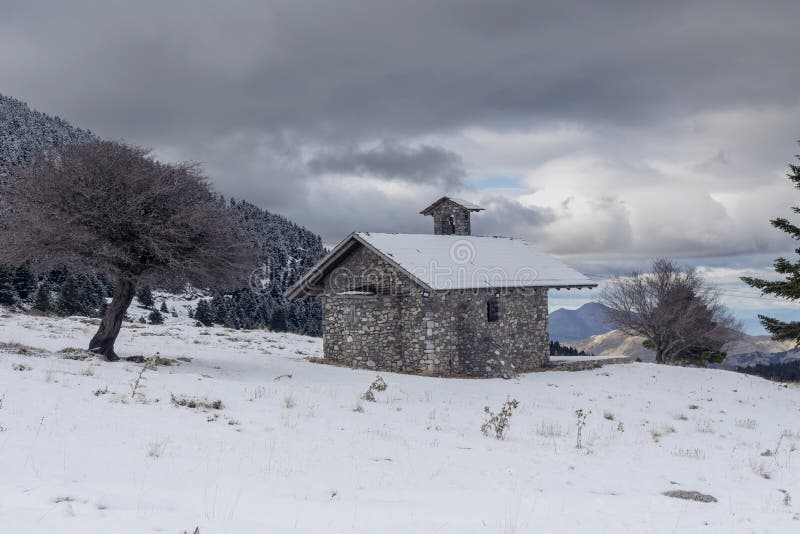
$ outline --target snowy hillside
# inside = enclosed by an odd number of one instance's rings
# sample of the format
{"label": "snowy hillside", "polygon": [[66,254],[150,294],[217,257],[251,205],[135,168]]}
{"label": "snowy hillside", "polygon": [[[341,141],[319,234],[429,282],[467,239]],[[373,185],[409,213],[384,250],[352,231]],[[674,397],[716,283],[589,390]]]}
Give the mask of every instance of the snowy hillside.
{"label": "snowy hillside", "polygon": [[46,148],[68,144],[85,142],[94,138],[91,132],[77,128],[60,118],[52,116],[30,109],[25,103],[13,98],[0,94],[0,180],[13,166],[29,164],[37,153]]}
{"label": "snowy hillside", "polygon": [[[321,340],[296,335],[187,326],[180,318],[165,327],[125,323],[117,346],[122,356],[159,354],[173,364],[143,371],[139,362],[103,363],[69,347],[83,347],[96,326],[86,318],[51,319],[5,313],[0,318],[0,519],[3,532],[118,533],[167,532],[235,533],[252,532],[510,533],[535,532],[796,532],[800,524],[800,390],[741,374],[643,364],[611,365],[593,371],[532,373],[511,381],[442,379],[382,373],[389,389],[375,393],[376,403],[359,399],[376,374],[309,362],[308,357],[321,355]],[[484,405],[495,411],[510,397],[520,401],[504,442],[480,434]],[[663,496],[670,490],[697,491],[714,497],[717,502],[700,502]],[[589,411],[578,450],[575,410]],[[142,375],[135,396],[131,386]]]}

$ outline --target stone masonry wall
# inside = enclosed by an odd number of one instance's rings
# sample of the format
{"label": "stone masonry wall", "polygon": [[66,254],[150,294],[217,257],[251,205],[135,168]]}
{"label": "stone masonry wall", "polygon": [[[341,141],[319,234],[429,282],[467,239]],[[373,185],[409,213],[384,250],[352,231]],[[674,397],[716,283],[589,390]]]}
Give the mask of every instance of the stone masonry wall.
{"label": "stone masonry wall", "polygon": [[425,298],[421,288],[406,275],[367,249],[362,248],[353,252],[327,279],[324,303],[324,357],[356,367],[447,376],[508,376],[547,365],[549,358],[547,327],[547,289],[499,289],[499,321],[487,323],[486,300],[495,298],[496,289],[433,292]]}
{"label": "stone masonry wall", "polygon": [[[434,233],[437,235],[471,235],[470,211],[459,205],[449,200],[441,203],[432,214],[434,221]],[[450,224],[449,219],[451,215],[453,218],[454,230],[450,228]]]}

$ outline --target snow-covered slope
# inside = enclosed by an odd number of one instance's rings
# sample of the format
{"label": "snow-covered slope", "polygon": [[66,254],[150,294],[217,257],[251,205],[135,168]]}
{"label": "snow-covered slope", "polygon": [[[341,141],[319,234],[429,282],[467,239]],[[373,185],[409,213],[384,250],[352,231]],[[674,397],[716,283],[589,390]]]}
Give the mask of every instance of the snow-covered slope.
{"label": "snow-covered slope", "polygon": [[655,360],[655,354],[652,350],[645,349],[642,345],[644,338],[637,336],[630,336],[619,330],[612,330],[612,331],[592,336],[587,339],[570,342],[569,345],[579,350],[584,350],[587,354],[604,355],[624,355],[633,358],[638,358],[643,361],[650,362]]}
{"label": "snow-covered slope", "polygon": [[[135,400],[131,393],[142,364],[73,359],[81,352],[46,352],[84,345],[96,326],[86,319],[51,319],[7,314],[0,317],[0,470],[0,528],[3,532],[92,533],[193,532],[196,526],[202,534],[258,532],[368,533],[675,532],[795,532],[800,523],[800,390],[737,373],[640,364],[612,365],[593,371],[532,373],[511,381],[442,379],[382,373],[389,387],[373,403],[358,399],[377,374],[314,363],[304,358],[321,355],[321,340],[288,334],[195,327],[182,324],[151,326],[126,323],[118,347],[121,355],[162,355],[176,364],[145,371]],[[508,397],[519,400],[505,442],[481,435],[486,404],[496,412]],[[667,490],[694,490],[715,496],[717,502],[705,503],[665,497]],[[175,406],[170,395],[222,402],[222,409]],[[576,449],[576,415],[578,408],[590,412],[582,432],[583,449]]]}

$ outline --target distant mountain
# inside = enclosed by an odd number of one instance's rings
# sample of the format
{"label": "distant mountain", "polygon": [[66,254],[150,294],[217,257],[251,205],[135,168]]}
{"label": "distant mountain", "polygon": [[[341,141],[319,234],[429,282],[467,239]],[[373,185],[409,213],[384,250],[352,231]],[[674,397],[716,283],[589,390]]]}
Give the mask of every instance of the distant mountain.
{"label": "distant mountain", "polygon": [[589,302],[575,310],[559,309],[549,314],[549,325],[550,339],[565,342],[584,340],[592,336],[605,333],[614,329],[614,325],[608,319],[607,313],[608,308],[602,304],[595,302]]}
{"label": "distant mountain", "polygon": [[[713,366],[726,369],[748,368],[756,366],[765,366],[783,364],[800,361],[800,348],[796,348],[792,342],[772,340],[769,336],[754,336],[742,334],[739,338],[726,344],[722,349],[728,354],[723,363]],[[586,339],[570,342],[571,346],[578,350],[584,350],[587,354],[604,355],[625,355],[645,361],[654,361],[656,353],[641,346],[645,338],[637,336],[630,336],[619,330],[612,331],[592,336]]]}
{"label": "distant mountain", "polygon": [[22,101],[0,94],[0,179],[7,175],[13,167],[28,165],[35,155],[44,149],[69,144],[85,142],[96,138],[90,131],[77,128],[59,117],[48,115],[31,109]]}
{"label": "distant mountain", "polygon": [[[235,201],[231,200],[227,206],[249,231],[254,233],[261,246],[262,269],[255,269],[248,286],[226,295],[215,295],[210,302],[212,323],[237,328],[268,328],[321,336],[321,305],[318,298],[293,302],[284,300],[281,294],[325,254],[320,236],[279,215],[275,215],[243,200]],[[92,132],[75,127],[63,119],[33,110],[22,101],[0,94],[0,182],[9,175],[14,168],[28,165],[38,153],[47,148],[86,142],[97,138]],[[110,295],[111,284],[102,277],[62,271],[53,272],[38,279],[40,285],[45,279],[54,297],[58,297],[66,280],[74,279],[69,284],[78,286],[75,298],[81,305],[71,311],[76,314],[97,315],[105,296]],[[23,308],[31,304],[32,290],[16,297]]]}

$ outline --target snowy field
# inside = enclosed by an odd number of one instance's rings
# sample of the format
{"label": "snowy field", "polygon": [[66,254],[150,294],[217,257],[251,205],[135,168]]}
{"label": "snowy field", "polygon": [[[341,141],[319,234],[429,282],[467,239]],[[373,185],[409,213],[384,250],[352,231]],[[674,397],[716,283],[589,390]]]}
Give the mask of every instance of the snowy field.
{"label": "snowy field", "polygon": [[[162,327],[125,323],[117,348],[122,356],[159,354],[179,364],[144,371],[136,396],[131,391],[142,364],[71,359],[81,352],[56,353],[64,348],[85,346],[95,327],[86,318],[50,319],[5,313],[0,321],[0,532],[95,533],[193,532],[197,526],[201,533],[547,533],[800,532],[800,389],[739,374],[633,363],[580,372],[541,372],[506,381],[443,379],[381,373],[389,387],[370,402],[359,399],[377,374],[309,362],[308,356],[321,356],[321,340],[293,335],[194,327],[184,318]],[[486,404],[496,412],[508,397],[520,401],[504,442],[480,434]],[[718,502],[705,503],[663,496],[668,490],[693,490],[714,496]],[[170,396],[222,402],[222,409],[176,406]],[[582,436],[583,448],[576,448],[577,409],[590,410]]]}

